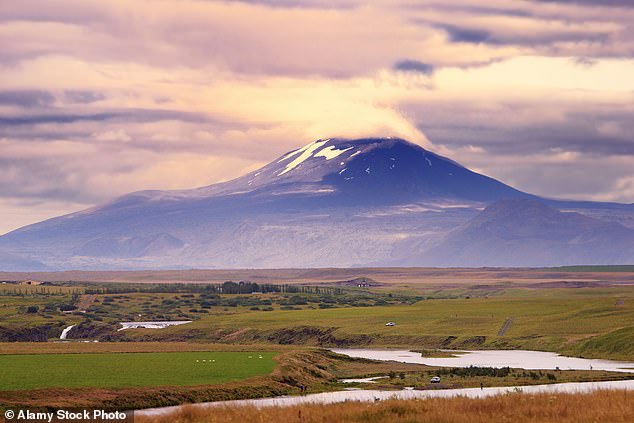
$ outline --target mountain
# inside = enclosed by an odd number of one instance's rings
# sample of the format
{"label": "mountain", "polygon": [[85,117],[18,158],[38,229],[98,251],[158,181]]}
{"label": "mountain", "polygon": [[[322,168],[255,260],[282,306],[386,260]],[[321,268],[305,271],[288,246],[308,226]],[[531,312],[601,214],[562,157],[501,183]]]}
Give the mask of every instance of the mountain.
{"label": "mountain", "polygon": [[[420,264],[440,264],[458,245],[456,228],[477,224],[481,210],[502,199],[541,202],[555,208],[577,209],[601,223],[609,218],[615,226],[634,221],[633,206],[615,204],[563,202],[539,198],[472,171],[453,161],[401,139],[391,138],[319,140],[285,154],[258,170],[228,182],[187,190],[137,192],[123,196],[101,206],[27,226],[0,237],[0,249],[22,263],[42,263],[51,269],[81,268],[104,269],[209,267],[309,267]],[[633,262],[633,256],[615,256],[607,249],[600,262]],[[578,219],[570,223],[569,233],[582,232],[587,224]],[[502,221],[503,215],[487,208],[484,215]],[[518,213],[517,227],[524,227],[527,215]],[[582,247],[568,259],[584,258]],[[602,248],[599,238],[590,248]],[[464,249],[464,260],[470,253]]]}
{"label": "mountain", "polygon": [[426,253],[422,261],[442,266],[554,266],[564,264],[616,264],[632,262],[634,255],[634,230],[617,223],[604,221],[573,212],[561,212],[535,199],[514,199],[495,202],[464,225],[448,234],[443,241]]}

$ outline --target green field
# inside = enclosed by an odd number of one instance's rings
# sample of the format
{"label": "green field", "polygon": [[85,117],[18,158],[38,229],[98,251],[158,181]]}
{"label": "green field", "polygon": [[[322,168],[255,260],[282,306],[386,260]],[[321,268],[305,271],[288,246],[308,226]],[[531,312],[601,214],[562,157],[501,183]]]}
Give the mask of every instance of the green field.
{"label": "green field", "polygon": [[[351,361],[311,347],[407,348],[415,350],[460,349],[523,349],[553,351],[569,355],[634,361],[634,275],[626,272],[576,273],[574,267],[570,271],[484,270],[419,270],[427,276],[418,280],[418,273],[404,269],[394,281],[377,272],[378,286],[362,287],[349,283],[330,285],[280,285],[280,291],[231,292],[203,284],[144,284],[63,282],[64,286],[24,287],[8,283],[0,289],[0,342],[0,376],[0,407],[64,407],[147,408],[202,401],[215,401],[300,394],[299,386],[308,386],[310,393],[344,388],[335,379],[395,374],[381,383],[387,389],[426,385],[434,369],[413,365]],[[581,381],[627,377],[593,371],[546,373],[518,371],[504,377],[445,375],[447,387],[471,387]],[[193,322],[161,329],[133,329],[120,331],[120,321],[189,320]],[[61,330],[69,325],[75,325],[64,343],[59,341]]]}
{"label": "green field", "polygon": [[[319,344],[319,340],[301,338],[301,331],[310,332],[306,328],[330,330],[333,337],[343,341],[362,339],[361,345],[424,347],[440,347],[435,343],[452,336],[457,338],[449,347],[492,348],[514,348],[546,350],[607,358],[634,359],[634,287],[619,288],[553,289],[509,289],[489,297],[422,300],[412,305],[361,307],[345,307],[330,309],[273,310],[266,313],[241,309],[230,312],[213,312],[190,324],[150,333],[141,330],[127,331],[125,335],[131,339],[150,336],[154,339],[173,340],[188,337],[194,330],[201,341],[224,341],[215,338],[219,332],[228,334],[239,331],[241,337],[228,339],[244,342],[260,342],[288,335],[295,329],[299,338],[281,342]],[[504,336],[497,336],[505,321],[510,318],[514,319]],[[385,322],[397,322],[395,327],[386,327]],[[462,340],[468,344],[455,344]]]}
{"label": "green field", "polygon": [[[141,341],[240,344],[274,344],[304,346],[345,346],[482,349],[487,348],[544,350],[591,357],[634,360],[634,274],[619,272],[583,273],[581,268],[571,267],[581,273],[511,269],[458,271],[454,269],[421,270],[410,274],[403,268],[396,279],[390,280],[388,275],[374,271],[375,286],[362,288],[349,281],[335,285],[275,285],[281,290],[264,292],[265,285],[243,293],[218,290],[219,286],[200,284],[144,284],[64,282],[63,286],[22,286],[6,283],[0,291],[0,341],[39,342],[58,339],[64,327],[75,325],[68,336],[68,340],[98,340],[102,342],[122,342]],[[120,331],[120,322],[133,321],[193,320],[188,324],[157,330],[140,329]],[[396,322],[394,327],[386,327],[385,322]],[[620,267],[601,267],[607,269],[624,270]]]}
{"label": "green field", "polygon": [[270,374],[276,365],[273,357],[277,354],[270,352],[176,352],[174,353],[129,353],[0,355],[0,391],[61,387],[68,388],[90,387],[101,388],[206,385],[241,380],[254,376]]}

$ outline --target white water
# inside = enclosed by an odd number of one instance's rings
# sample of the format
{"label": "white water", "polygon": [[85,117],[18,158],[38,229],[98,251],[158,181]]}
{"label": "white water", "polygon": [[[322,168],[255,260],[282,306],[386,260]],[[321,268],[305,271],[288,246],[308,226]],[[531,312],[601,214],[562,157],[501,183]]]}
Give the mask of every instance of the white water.
{"label": "white water", "polygon": [[[600,390],[634,390],[634,380],[619,381],[568,383],[514,387],[471,388],[421,391],[413,390],[390,391],[372,390],[362,390],[330,392],[300,396],[290,396],[260,399],[227,401],[194,404],[188,406],[203,409],[224,406],[253,406],[257,407],[284,406],[307,404],[330,404],[348,401],[371,402],[379,400],[396,399],[413,399],[463,396],[471,398],[482,398],[496,395],[512,393],[585,393]],[[135,415],[154,416],[168,414],[178,410],[180,406],[139,410],[135,411]]]}
{"label": "white water", "polygon": [[121,322],[122,328],[119,328],[118,331],[129,329],[143,328],[150,329],[161,329],[170,326],[180,325],[188,323],[191,323],[191,321],[158,321],[154,322]]}
{"label": "white water", "polygon": [[387,378],[389,377],[387,376],[380,376],[376,377],[363,378],[351,379],[344,379],[340,380],[340,382],[345,383],[377,383],[374,381],[382,379]]}
{"label": "white water", "polygon": [[65,340],[66,338],[67,340],[67,335],[72,328],[77,325],[71,325],[65,328],[64,328],[61,334],[59,339]]}
{"label": "white water", "polygon": [[568,357],[549,352],[518,350],[489,350],[467,351],[447,351],[457,356],[442,358],[423,357],[420,353],[404,350],[339,349],[333,349],[334,352],[352,357],[388,361],[422,364],[439,367],[467,367],[471,366],[488,367],[507,367],[531,370],[544,369],[556,370],[557,366],[561,370],[599,370],[634,373],[634,362],[624,362],[608,360]]}

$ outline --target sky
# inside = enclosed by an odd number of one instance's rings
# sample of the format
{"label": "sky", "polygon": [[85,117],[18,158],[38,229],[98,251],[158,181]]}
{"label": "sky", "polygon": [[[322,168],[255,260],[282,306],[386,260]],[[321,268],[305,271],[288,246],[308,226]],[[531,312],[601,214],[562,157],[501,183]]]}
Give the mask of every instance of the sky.
{"label": "sky", "polygon": [[451,0],[338,0],[278,0],[228,1],[194,0],[22,0],[0,2],[0,233],[58,215],[80,210],[136,190],[191,188],[228,180],[260,167],[284,153],[322,137],[400,136],[524,191],[550,197],[634,203],[634,3],[630,0]]}

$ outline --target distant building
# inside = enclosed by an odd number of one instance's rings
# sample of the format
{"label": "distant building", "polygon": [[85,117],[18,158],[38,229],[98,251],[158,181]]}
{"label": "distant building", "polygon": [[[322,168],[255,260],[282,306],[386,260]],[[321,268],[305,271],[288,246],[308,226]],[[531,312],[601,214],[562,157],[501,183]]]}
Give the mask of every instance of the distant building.
{"label": "distant building", "polygon": [[39,281],[29,280],[25,280],[23,281],[18,282],[18,285],[40,285],[43,283]]}

